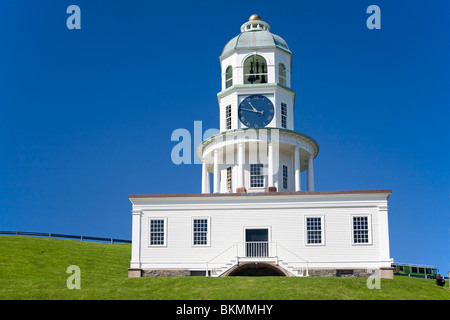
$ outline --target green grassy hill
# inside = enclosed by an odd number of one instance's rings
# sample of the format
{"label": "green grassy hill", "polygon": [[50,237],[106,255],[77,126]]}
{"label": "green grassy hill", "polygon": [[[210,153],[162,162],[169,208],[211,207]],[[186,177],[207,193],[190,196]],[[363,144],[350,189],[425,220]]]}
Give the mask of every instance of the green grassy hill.
{"label": "green grassy hill", "polygon": [[[417,299],[450,300],[450,292],[447,282],[444,288],[436,286],[432,280],[403,277],[396,277],[392,280],[381,279],[381,289],[369,290],[366,286],[366,279],[348,278],[311,278],[257,277],[239,277],[217,278],[196,277],[178,278],[140,278],[128,279],[127,272],[129,265],[131,248],[131,244],[105,244],[68,240],[10,236],[0,236],[0,299],[55,299],[59,300],[86,299],[200,299],[220,300],[239,299],[260,300],[303,299]],[[68,289],[65,283],[71,274],[65,273],[70,265],[80,266],[81,276],[81,289]]]}

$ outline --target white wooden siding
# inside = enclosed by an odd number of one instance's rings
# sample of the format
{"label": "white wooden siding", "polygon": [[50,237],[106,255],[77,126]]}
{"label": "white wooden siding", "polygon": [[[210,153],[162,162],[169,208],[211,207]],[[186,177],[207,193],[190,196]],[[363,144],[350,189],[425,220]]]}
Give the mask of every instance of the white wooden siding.
{"label": "white wooden siding", "polygon": [[[142,199],[134,200],[133,211],[141,210],[140,243],[135,245],[133,236],[133,246],[139,246],[139,254],[140,268],[203,268],[206,262],[237,242],[245,242],[245,227],[269,227],[271,231],[269,241],[278,243],[309,262],[311,267],[324,267],[334,265],[342,267],[369,266],[386,266],[390,264],[385,261],[389,256],[388,239],[380,239],[387,236],[379,230],[387,230],[387,226],[380,227],[380,207],[386,207],[387,199],[359,196],[351,198],[347,196],[315,199],[306,197],[260,196],[214,197],[200,199],[181,197],[170,197],[146,201]],[[352,244],[352,219],[353,215],[369,215],[371,222],[371,244]],[[305,216],[322,216],[324,220],[323,245],[317,246],[307,245],[306,240]],[[149,247],[149,221],[151,217],[167,218],[166,247]],[[200,247],[192,245],[192,217],[204,217],[209,219],[210,241],[208,246]]]}

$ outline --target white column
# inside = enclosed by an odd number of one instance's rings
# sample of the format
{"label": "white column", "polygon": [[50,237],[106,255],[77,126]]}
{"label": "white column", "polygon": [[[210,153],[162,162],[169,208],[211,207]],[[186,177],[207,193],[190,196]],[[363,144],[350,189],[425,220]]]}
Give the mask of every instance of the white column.
{"label": "white column", "polygon": [[300,151],[299,147],[295,147],[294,159],[295,175],[295,191],[301,191],[301,184],[300,165]]}
{"label": "white column", "polygon": [[[386,199],[386,203],[382,205],[379,205],[378,209],[379,211],[379,227],[380,233],[379,231],[380,243],[380,260],[385,262],[390,260],[390,256],[389,239],[388,216],[388,210],[387,201]],[[386,266],[390,266],[388,262]]]}
{"label": "white column", "polygon": [[269,142],[268,147],[268,187],[274,187],[274,182],[273,175],[274,177],[273,162],[273,146],[271,142]]}
{"label": "white column", "polygon": [[131,255],[130,268],[141,268],[140,250],[141,244],[141,210],[132,209],[132,246]]}
{"label": "white column", "polygon": [[220,173],[219,158],[219,150],[215,149],[217,150],[214,150],[214,193],[219,193],[220,191],[220,177],[221,171]]}
{"label": "white column", "polygon": [[308,191],[314,191],[314,175],[313,162],[313,158],[314,158],[313,154],[310,154],[308,159],[308,163],[307,180],[307,185]]}
{"label": "white column", "polygon": [[237,188],[244,188],[244,162],[245,152],[244,147],[245,149],[244,143],[239,143],[238,146],[238,175]]}
{"label": "white column", "polygon": [[206,178],[206,189],[207,193],[211,193],[210,180],[210,173],[211,172],[207,171]]}
{"label": "white column", "polygon": [[209,173],[207,169],[206,162],[203,161],[202,164],[202,193],[210,193],[209,180]]}

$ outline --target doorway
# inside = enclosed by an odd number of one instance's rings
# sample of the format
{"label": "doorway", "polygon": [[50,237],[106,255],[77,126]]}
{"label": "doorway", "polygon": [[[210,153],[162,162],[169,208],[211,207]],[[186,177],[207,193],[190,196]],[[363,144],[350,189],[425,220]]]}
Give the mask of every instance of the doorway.
{"label": "doorway", "polygon": [[245,241],[246,257],[269,257],[269,245],[268,241],[269,237],[269,232],[268,228],[260,229],[253,229],[249,228],[245,230]]}

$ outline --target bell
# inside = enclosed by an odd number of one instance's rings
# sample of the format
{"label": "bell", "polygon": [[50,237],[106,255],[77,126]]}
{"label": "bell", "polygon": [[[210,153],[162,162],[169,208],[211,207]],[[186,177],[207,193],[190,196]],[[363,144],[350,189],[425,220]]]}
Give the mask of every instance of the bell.
{"label": "bell", "polygon": [[262,64],[262,70],[261,83],[266,83],[267,81],[266,82],[266,77],[264,69],[264,64]]}
{"label": "bell", "polygon": [[253,68],[253,62],[251,62],[250,75],[248,78],[248,83],[249,81],[252,85],[255,80],[256,82],[256,78],[254,74],[252,73],[254,73]]}
{"label": "bell", "polygon": [[256,64],[256,75],[255,79],[258,80],[260,79],[259,74],[259,64],[257,59]]}

